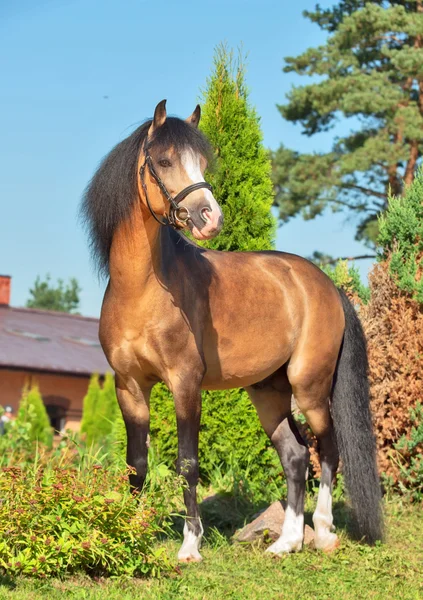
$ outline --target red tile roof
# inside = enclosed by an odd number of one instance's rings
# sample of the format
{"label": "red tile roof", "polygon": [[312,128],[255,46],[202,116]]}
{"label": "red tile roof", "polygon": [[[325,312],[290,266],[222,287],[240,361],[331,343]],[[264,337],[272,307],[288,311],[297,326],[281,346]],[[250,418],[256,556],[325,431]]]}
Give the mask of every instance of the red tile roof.
{"label": "red tile roof", "polygon": [[98,319],[57,312],[34,309],[15,308],[8,306],[0,306],[0,368],[17,368],[41,371],[57,372],[78,375],[89,375],[94,372],[102,374],[111,369],[105,358],[98,339]]}

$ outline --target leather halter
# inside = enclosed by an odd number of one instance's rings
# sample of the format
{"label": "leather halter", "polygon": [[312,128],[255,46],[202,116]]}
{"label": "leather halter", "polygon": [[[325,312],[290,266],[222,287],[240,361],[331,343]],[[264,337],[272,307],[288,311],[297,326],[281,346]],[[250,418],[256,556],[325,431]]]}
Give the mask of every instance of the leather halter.
{"label": "leather halter", "polygon": [[[150,154],[146,143],[144,149],[145,160],[139,171],[142,185],[148,207],[152,215],[157,222],[164,226],[170,225],[176,228],[183,228],[191,218],[188,208],[179,206],[179,203],[189,194],[199,189],[204,188],[212,191],[212,186],[208,183],[204,181],[192,184],[183,189],[174,197],[170,194],[161,178],[156,171]],[[159,218],[153,209],[148,198],[147,187],[145,181],[145,171],[147,166],[150,172],[170,205],[169,215],[165,214],[163,220]]]}

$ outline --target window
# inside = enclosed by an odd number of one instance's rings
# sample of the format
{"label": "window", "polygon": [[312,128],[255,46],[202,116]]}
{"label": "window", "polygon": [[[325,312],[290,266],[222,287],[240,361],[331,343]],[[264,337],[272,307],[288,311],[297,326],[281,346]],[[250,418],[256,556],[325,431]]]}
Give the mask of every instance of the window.
{"label": "window", "polygon": [[66,418],[68,410],[70,405],[70,401],[64,397],[54,396],[48,396],[44,398],[46,410],[50,420],[50,423],[55,432],[60,432],[64,431],[66,423]]}

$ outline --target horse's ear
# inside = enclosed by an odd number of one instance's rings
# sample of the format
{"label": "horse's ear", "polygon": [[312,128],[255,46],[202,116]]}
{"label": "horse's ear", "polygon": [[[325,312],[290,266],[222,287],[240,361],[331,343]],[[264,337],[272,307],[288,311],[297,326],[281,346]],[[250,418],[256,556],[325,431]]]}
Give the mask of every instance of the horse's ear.
{"label": "horse's ear", "polygon": [[160,102],[156,106],[153,119],[148,132],[149,138],[157,128],[161,126],[165,123],[167,117],[166,108],[166,98]]}
{"label": "horse's ear", "polygon": [[197,105],[194,111],[186,120],[186,122],[197,128],[201,117],[201,110],[200,105]]}

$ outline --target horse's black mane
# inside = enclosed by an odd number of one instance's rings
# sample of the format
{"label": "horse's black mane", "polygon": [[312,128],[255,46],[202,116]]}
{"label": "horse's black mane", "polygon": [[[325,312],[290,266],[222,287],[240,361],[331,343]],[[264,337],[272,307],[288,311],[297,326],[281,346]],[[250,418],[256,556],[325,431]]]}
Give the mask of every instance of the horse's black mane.
{"label": "horse's black mane", "polygon": [[[139,154],[146,139],[151,119],[136,129],[131,135],[115,146],[109,154],[105,157],[85,190],[81,205],[80,214],[88,232],[92,257],[99,274],[107,276],[109,267],[109,255],[113,237],[117,227],[129,214],[134,202],[137,198],[137,180],[138,176],[137,167]],[[209,143],[199,130],[180,119],[173,117],[168,117],[163,125],[158,128],[148,145],[163,148],[172,146],[179,152],[189,148],[209,159],[212,153]]]}

